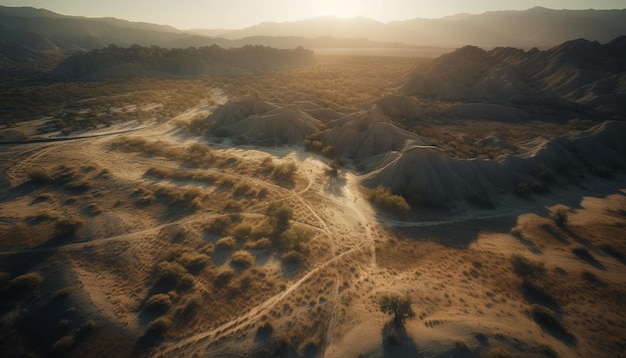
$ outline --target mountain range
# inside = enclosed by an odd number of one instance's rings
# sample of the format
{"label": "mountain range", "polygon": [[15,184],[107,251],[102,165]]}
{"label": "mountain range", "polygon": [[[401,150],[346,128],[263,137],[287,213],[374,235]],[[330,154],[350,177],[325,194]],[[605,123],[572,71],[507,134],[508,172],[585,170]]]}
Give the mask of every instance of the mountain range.
{"label": "mountain range", "polygon": [[[18,43],[28,48],[40,50],[67,49],[81,49],[86,50],[106,47],[110,44],[126,47],[136,44],[144,46],[179,47],[218,45],[222,47],[231,47],[249,44],[258,44],[276,47],[293,46],[293,42],[306,47],[336,47],[437,46],[445,48],[455,48],[467,45],[474,45],[487,48],[503,46],[548,48],[572,39],[583,38],[604,43],[626,33],[626,10],[554,10],[538,7],[523,11],[496,11],[475,15],[463,14],[436,19],[416,19],[383,23],[371,19],[322,17],[292,22],[277,23],[269,22],[238,30],[208,29],[180,30],[170,26],[128,21],[112,18],[92,18],[62,15],[46,10],[27,7],[0,7],[0,41]],[[348,39],[357,41],[352,45]]]}

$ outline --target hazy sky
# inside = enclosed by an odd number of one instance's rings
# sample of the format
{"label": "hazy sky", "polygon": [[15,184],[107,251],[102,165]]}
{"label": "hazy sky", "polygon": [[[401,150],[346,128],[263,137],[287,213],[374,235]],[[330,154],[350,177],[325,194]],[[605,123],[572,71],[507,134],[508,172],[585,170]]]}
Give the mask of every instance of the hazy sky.
{"label": "hazy sky", "polygon": [[312,17],[325,16],[351,17],[360,16],[374,19],[384,22],[420,17],[434,18],[461,13],[479,13],[496,10],[521,10],[539,6],[556,9],[626,9],[626,0],[544,0],[540,1],[524,0],[509,1],[505,0],[324,0],[96,0],[0,0],[0,5],[11,6],[30,6],[47,9],[67,15],[80,15],[90,17],[115,17],[135,21],[141,21],[171,25],[181,29],[196,28],[241,28],[257,24],[264,21],[294,21]]}

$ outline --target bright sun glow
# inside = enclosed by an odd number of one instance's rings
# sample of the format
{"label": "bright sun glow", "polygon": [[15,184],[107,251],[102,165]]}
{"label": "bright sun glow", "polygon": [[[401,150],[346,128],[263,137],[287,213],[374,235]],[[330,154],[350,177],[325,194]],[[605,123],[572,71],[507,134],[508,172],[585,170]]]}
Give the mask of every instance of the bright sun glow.
{"label": "bright sun glow", "polygon": [[322,0],[320,1],[316,1],[314,6],[316,7],[317,16],[331,16],[342,17],[342,18],[359,16],[360,11],[362,6],[361,1],[355,0],[347,0],[343,1],[331,0]]}

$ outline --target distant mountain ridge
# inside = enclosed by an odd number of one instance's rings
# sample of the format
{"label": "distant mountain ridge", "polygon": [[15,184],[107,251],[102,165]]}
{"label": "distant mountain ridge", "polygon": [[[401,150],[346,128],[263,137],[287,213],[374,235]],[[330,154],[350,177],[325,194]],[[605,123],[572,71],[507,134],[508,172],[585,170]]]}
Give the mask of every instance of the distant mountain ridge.
{"label": "distant mountain ridge", "polygon": [[309,37],[327,36],[344,37],[363,37],[373,41],[391,41],[420,46],[458,47],[466,45],[474,45],[484,47],[509,46],[524,48],[539,47],[544,48],[551,47],[566,41],[578,38],[607,42],[621,35],[626,35],[626,9],[616,10],[555,10],[539,7],[521,11],[496,11],[475,15],[463,14],[436,19],[417,18],[409,20],[384,23],[369,19],[361,18],[342,19],[325,17],[285,23],[264,23],[244,29],[227,31],[215,35],[229,39],[233,39],[254,36],[283,36],[287,35]]}
{"label": "distant mountain ridge", "polygon": [[315,60],[313,51],[304,49],[300,47],[295,49],[277,49],[261,46],[254,46],[250,45],[239,48],[224,49],[216,45],[198,48],[192,47],[184,49],[166,49],[155,46],[145,47],[134,45],[129,48],[121,48],[114,45],[110,45],[106,48],[73,55],[62,62],[48,75],[48,79],[59,80],[91,80],[115,78],[178,76],[225,75],[241,75],[282,69],[313,64]]}
{"label": "distant mountain ridge", "polygon": [[617,115],[626,111],[626,36],[621,36],[606,44],[580,39],[569,41],[545,51],[534,49],[528,51],[512,48],[498,48],[488,51],[472,46],[464,47],[417,68],[408,78],[403,87],[404,94],[426,98],[435,98],[439,100],[452,100],[465,103],[482,103],[511,105],[524,107],[529,104],[552,103],[559,101],[574,103]]}
{"label": "distant mountain ridge", "polygon": [[[605,43],[619,36],[626,35],[626,9],[616,10],[554,10],[538,7],[522,11],[494,11],[476,15],[462,14],[436,19],[417,18],[409,20],[384,23],[364,18],[343,19],[331,17],[324,17],[284,23],[267,22],[243,29],[231,30],[209,29],[180,30],[170,26],[128,21],[112,18],[91,18],[61,15],[47,10],[24,7],[0,7],[0,40],[17,42],[26,47],[35,41],[27,37],[41,37],[40,42],[49,42],[61,49],[96,49],[112,44],[126,47],[135,44],[146,46],[154,45],[171,48],[193,46],[205,46],[215,44],[224,47],[241,46],[245,39],[261,41],[263,45],[279,47],[272,43],[274,38],[299,38],[301,45],[308,47],[305,42],[315,38],[360,39],[353,46],[378,46],[377,42],[400,44],[415,46],[431,46],[454,48],[470,45],[485,47],[510,46],[522,48],[548,48],[576,38],[584,38]],[[239,41],[231,45],[232,41]]]}

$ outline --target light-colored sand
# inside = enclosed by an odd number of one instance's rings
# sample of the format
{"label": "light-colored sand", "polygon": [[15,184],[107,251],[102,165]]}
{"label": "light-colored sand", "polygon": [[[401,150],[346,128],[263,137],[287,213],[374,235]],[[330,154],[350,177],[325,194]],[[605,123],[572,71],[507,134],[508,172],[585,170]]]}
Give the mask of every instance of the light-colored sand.
{"label": "light-colored sand", "polygon": [[[497,210],[475,210],[465,206],[439,219],[393,219],[377,213],[364,198],[357,177],[347,172],[334,179],[325,176],[325,159],[296,147],[260,148],[237,148],[212,143],[214,153],[246,163],[258,163],[270,155],[276,163],[298,162],[298,178],[292,187],[281,186],[268,178],[209,167],[204,173],[219,173],[236,181],[245,180],[268,189],[272,195],[264,201],[288,203],[294,210],[294,225],[306,226],[316,233],[310,265],[300,271],[283,271],[276,257],[261,253],[254,268],[278,281],[277,286],[255,295],[236,313],[197,312],[186,327],[182,324],[149,354],[155,356],[226,356],[230,354],[249,354],[272,344],[257,339],[257,327],[266,320],[272,321],[276,341],[297,329],[311,335],[310,347],[303,337],[296,348],[302,355],[310,348],[320,356],[331,357],[441,356],[474,355],[500,346],[520,356],[543,356],[551,350],[561,356],[615,355],[625,339],[626,315],[621,298],[626,290],[624,263],[605,252],[607,244],[624,254],[625,194],[617,188],[620,176],[614,180],[595,179],[585,182],[587,189],[571,187],[529,200],[503,194]],[[125,327],[139,337],[146,325],[140,306],[148,298],[154,266],[174,242],[167,230],[184,232],[188,240],[213,242],[218,238],[203,233],[202,225],[222,215],[223,202],[207,202],[195,213],[168,212],[158,205],[136,206],[131,189],[154,184],[143,174],[150,166],[176,168],[176,163],[160,158],[109,150],[110,136],[86,140],[16,146],[1,153],[5,198],[0,211],[3,228],[42,212],[79,216],[87,224],[79,230],[78,240],[46,246],[35,240],[17,245],[3,241],[0,255],[9,256],[29,247],[67,262],[74,285],[86,298],[87,305],[98,308],[94,319]],[[529,318],[528,311],[535,300],[522,290],[520,280],[511,272],[509,260],[513,253],[544,262],[548,271],[545,281],[538,283],[575,341],[549,333]],[[53,169],[62,163],[74,166],[97,186],[86,195],[58,190],[51,197],[39,202],[30,193],[12,192],[7,187],[19,188],[34,168]],[[385,326],[390,319],[378,311],[377,299],[388,291],[411,296],[416,319],[408,321],[397,345],[386,342]],[[170,123],[139,130],[132,134],[171,145],[188,145],[199,138],[182,137]],[[573,208],[567,228],[557,228],[547,217],[549,207],[563,203]],[[211,283],[212,277],[197,275],[194,294],[212,300],[219,296]],[[240,217],[250,219],[263,219],[266,205],[260,200],[245,207]],[[159,185],[195,187],[222,201],[219,188],[194,184],[170,182]],[[586,247],[596,261],[590,263],[574,255],[571,248]],[[86,210],[91,203],[103,208],[104,212],[91,216]],[[208,301],[226,311],[231,302]],[[96,175],[106,168],[109,179],[100,181]],[[201,319],[212,314],[220,318],[213,321]],[[433,165],[440,165],[435,155]]]}

